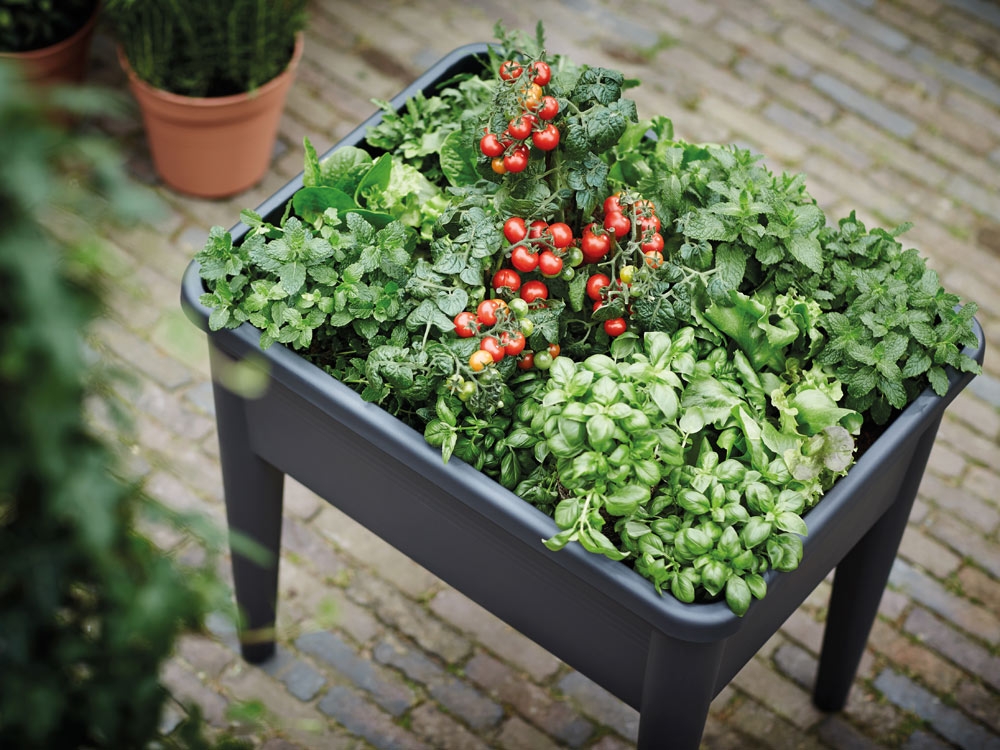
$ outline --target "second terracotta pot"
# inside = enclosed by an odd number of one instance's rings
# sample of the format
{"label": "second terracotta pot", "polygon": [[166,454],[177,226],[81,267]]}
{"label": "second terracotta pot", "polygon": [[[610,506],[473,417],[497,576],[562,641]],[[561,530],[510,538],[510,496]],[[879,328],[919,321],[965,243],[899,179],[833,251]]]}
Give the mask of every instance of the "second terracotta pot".
{"label": "second terracotta pot", "polygon": [[12,53],[4,52],[0,54],[0,58],[11,59],[21,64],[25,79],[30,82],[43,85],[48,84],[77,84],[82,83],[86,75],[92,36],[99,16],[100,5],[98,2],[86,23],[69,37],[53,45],[29,51]]}
{"label": "second terracotta pot", "polygon": [[189,97],[161,90],[143,81],[135,74],[121,48],[118,53],[120,63],[128,78],[130,88],[139,105],[154,166],[165,183],[179,192],[198,197],[219,198],[237,194],[255,185],[263,176],[269,167],[285,100],[302,53],[303,39],[299,33],[290,63],[281,74],[252,92],[220,97]]}

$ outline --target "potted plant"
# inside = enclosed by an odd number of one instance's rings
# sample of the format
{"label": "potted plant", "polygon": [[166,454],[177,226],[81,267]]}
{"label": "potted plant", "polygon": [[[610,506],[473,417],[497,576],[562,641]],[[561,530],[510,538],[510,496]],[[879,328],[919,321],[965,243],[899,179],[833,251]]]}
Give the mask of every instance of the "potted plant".
{"label": "potted plant", "polygon": [[[185,275],[181,301],[189,317],[209,335],[228,524],[275,553],[268,564],[233,554],[237,601],[246,614],[243,655],[257,661],[272,653],[284,473],[289,473],[420,563],[640,711],[640,747],[697,748],[710,701],[833,568],[837,569],[814,700],[828,711],[843,707],[944,409],[980,368],[984,342],[971,303],[960,307],[921,258],[884,229],[867,230],[853,215],[829,224],[797,176],[772,175],[744,148],[676,141],[666,117],[639,120],[621,73],[544,55],[544,43],[500,33],[500,45],[458,48],[321,158],[306,144],[306,169],[228,232],[217,226]],[[225,388],[226,370],[237,360],[262,361],[267,390],[245,395]]]}
{"label": "potted plant", "polygon": [[21,63],[26,80],[41,84],[53,82],[80,83],[85,76],[92,34],[99,14],[99,0],[68,0],[57,2],[50,0],[21,0],[0,6],[0,58],[9,58]]}
{"label": "potted plant", "polygon": [[180,192],[213,199],[244,191],[259,181],[269,166],[283,106],[302,52],[302,30],[306,19],[305,0],[226,0],[211,3],[108,0],[106,12],[119,46],[119,59],[140,108],[154,165],[164,182]]}

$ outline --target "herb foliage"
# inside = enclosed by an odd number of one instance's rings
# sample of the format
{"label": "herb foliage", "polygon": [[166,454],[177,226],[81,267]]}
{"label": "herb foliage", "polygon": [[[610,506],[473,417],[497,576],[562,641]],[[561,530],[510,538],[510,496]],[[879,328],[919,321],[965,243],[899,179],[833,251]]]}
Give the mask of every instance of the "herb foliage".
{"label": "herb foliage", "polygon": [[[628,565],[685,603],[723,598],[738,615],[765,594],[767,570],[793,570],[800,562],[808,511],[853,463],[862,425],[885,424],[925,387],[944,393],[949,368],[976,372],[979,366],[961,350],[976,343],[970,323],[977,307],[948,294],[915,250],[902,250],[897,231],[867,230],[853,214],[831,226],[798,175],[773,174],[746,148],[678,141],[666,116],[640,120],[622,73],[547,54],[540,25],[533,38],[499,27],[481,73],[460,77],[433,94],[413,97],[399,113],[388,111],[367,136],[369,150],[344,146],[320,161],[307,140],[304,182],[278,226],[244,211],[251,232],[238,248],[219,227],[199,254],[213,329],[249,322],[261,330],[261,345],[283,342],[415,428],[448,459],[458,456],[552,516],[559,530],[546,544],[554,550],[573,542]],[[538,265],[548,252],[551,272]]]}

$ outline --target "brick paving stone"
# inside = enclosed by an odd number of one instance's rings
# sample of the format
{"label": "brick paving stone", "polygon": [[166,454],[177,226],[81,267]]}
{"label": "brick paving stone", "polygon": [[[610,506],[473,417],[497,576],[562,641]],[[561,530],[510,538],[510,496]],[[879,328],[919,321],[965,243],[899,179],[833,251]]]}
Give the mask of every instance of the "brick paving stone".
{"label": "brick paving stone", "polygon": [[810,695],[793,682],[785,679],[777,672],[771,669],[758,657],[750,660],[734,678],[732,684],[761,702],[776,714],[783,717],[802,730],[808,730],[822,719],[823,714],[812,704]]}
{"label": "brick paving stone", "polygon": [[904,625],[905,629],[926,644],[956,664],[982,679],[1000,693],[1000,657],[993,655],[988,650],[952,628],[923,608],[916,607],[909,615]]}
{"label": "brick paving stone", "polygon": [[961,747],[975,748],[979,750],[1000,750],[1000,738],[994,736],[957,710],[943,704],[939,698],[905,677],[890,670],[885,670],[874,680],[874,686],[885,695],[887,699],[904,710],[914,713],[944,737]]}
{"label": "brick paving stone", "polygon": [[464,675],[483,689],[495,700],[511,706],[533,724],[572,747],[580,747],[593,733],[593,725],[583,718],[564,701],[554,700],[544,688],[523,680],[512,668],[483,652],[478,652],[464,664]]}
{"label": "brick paving stone", "polygon": [[390,672],[376,665],[369,659],[360,655],[350,646],[332,632],[321,631],[303,634],[296,639],[295,644],[296,648],[332,667],[338,675],[350,680],[354,685],[370,694],[373,700],[392,715],[398,717],[417,702],[417,697],[413,691]]}
{"label": "brick paving stone", "polygon": [[[805,79],[813,70],[812,66],[768,37],[756,33],[744,23],[726,15],[719,19],[714,29],[718,34],[738,47],[740,51],[752,56],[771,69],[778,70],[785,75],[798,79]],[[777,82],[782,82],[778,77]]]}
{"label": "brick paving stone", "polygon": [[909,57],[916,63],[930,67],[938,74],[988,101],[995,106],[1000,106],[1000,85],[981,74],[943,58],[925,46],[920,44],[911,46],[908,52]]}
{"label": "brick paving stone", "polygon": [[961,476],[966,467],[965,459],[953,450],[949,448],[942,442],[936,441],[932,449],[928,462],[927,469],[941,476],[956,478]]}
{"label": "brick paving stone", "polygon": [[752,700],[746,700],[735,709],[730,720],[742,732],[749,735],[768,748],[801,748],[801,750],[819,750],[825,746],[818,740],[802,731]]}
{"label": "brick paving stone", "polygon": [[282,681],[293,696],[303,701],[308,701],[314,698],[327,681],[323,675],[311,666],[301,661],[296,661],[281,677]]}
{"label": "brick paving stone", "polygon": [[335,578],[340,572],[346,570],[346,565],[340,556],[335,553],[327,541],[323,538],[308,525],[294,518],[285,517],[283,521],[281,539],[282,548],[296,554],[310,567],[325,577]]}
{"label": "brick paving stone", "polygon": [[930,609],[946,617],[967,632],[988,642],[1000,641],[1000,620],[985,609],[957,596],[946,589],[943,585],[897,558],[890,573],[890,583],[895,587]]}
{"label": "brick paving stone", "polygon": [[774,664],[781,672],[803,688],[810,690],[814,684],[818,662],[816,657],[795,644],[786,642],[775,651],[773,655]]}
{"label": "brick paving stone", "polygon": [[355,602],[371,609],[382,621],[407,635],[428,651],[439,655],[450,663],[458,663],[471,652],[471,643],[451,625],[443,622],[378,578],[359,573],[354,576],[347,592]]}
{"label": "brick paving stone", "polygon": [[[735,64],[734,71],[743,78],[754,85],[763,89],[769,96],[776,97],[778,101],[770,104],[789,107],[802,113],[811,130],[815,130],[815,122],[827,124],[840,114],[838,108],[827,98],[818,93],[808,84],[784,78],[776,78],[773,72],[762,63],[744,56]],[[852,148],[852,155],[856,156],[861,153]],[[827,130],[827,135],[833,135],[833,130]],[[865,162],[867,158],[861,158],[861,163]]]}
{"label": "brick paving stone", "polygon": [[953,746],[928,732],[922,730],[918,730],[912,733],[903,745],[903,750],[946,750]]}
{"label": "brick paving stone", "polygon": [[954,696],[955,702],[965,712],[986,726],[994,733],[1000,735],[1000,697],[989,688],[977,682],[970,680],[965,680],[957,686]]}
{"label": "brick paving stone", "polygon": [[[347,597],[342,590],[330,585],[327,576],[316,575],[294,562],[290,557],[286,556],[281,562],[279,585],[280,604],[278,613],[283,625],[292,627],[296,634],[334,628],[344,632],[360,645],[368,644],[382,632],[382,626],[373,614]],[[290,624],[285,618],[293,619]]]}
{"label": "brick paving stone", "polygon": [[927,525],[928,532],[956,551],[975,560],[978,565],[995,577],[1000,577],[1000,545],[993,541],[987,540],[968,526],[945,514],[937,514]]}
{"label": "brick paving stone", "polygon": [[906,49],[911,43],[907,36],[895,28],[879,21],[851,4],[842,0],[809,0],[810,4],[836,19],[843,26],[871,39],[880,45],[894,52],[900,52]]}
{"label": "brick paving stone", "polygon": [[318,703],[319,710],[333,718],[350,732],[363,738],[381,750],[423,750],[429,747],[404,729],[393,723],[391,717],[366,700],[358,693],[345,686],[333,686]]}
{"label": "brick paving stone", "polygon": [[226,711],[229,703],[223,696],[203,683],[195,674],[174,661],[165,663],[161,672],[161,680],[175,700],[183,706],[197,705],[206,721],[215,727],[224,727],[226,723]]}
{"label": "brick paving stone", "polygon": [[423,654],[398,642],[385,640],[377,644],[374,650],[374,657],[379,662],[399,669],[410,679],[422,684],[432,696],[451,712],[457,715],[472,727],[479,730],[496,725],[503,715],[502,707],[473,687],[447,672]]}
{"label": "brick paving stone", "polygon": [[201,675],[206,675],[212,678],[218,677],[224,670],[234,660],[235,656],[231,650],[213,638],[199,635],[189,634],[180,638],[177,643],[177,653]]}
{"label": "brick paving stone", "polygon": [[958,573],[956,577],[965,596],[989,609],[1000,616],[1000,582],[985,573],[978,568],[971,565],[965,565]]}
{"label": "brick paving stone", "polygon": [[833,156],[851,164],[854,169],[863,170],[871,164],[868,155],[851,144],[842,140],[831,131],[824,129],[820,130],[806,117],[781,104],[773,102],[765,107],[762,113],[765,117],[807,143]]}
{"label": "brick paving stone", "polygon": [[870,737],[878,738],[896,735],[907,721],[903,714],[892,704],[880,698],[867,688],[855,684],[849,693],[847,703],[843,712],[844,717]]}
{"label": "brick paving stone", "polygon": [[822,643],[824,626],[822,622],[817,622],[810,614],[800,608],[787,618],[781,627],[781,633],[791,638],[812,652],[818,654]]}
{"label": "brick paving stone", "polygon": [[558,750],[561,746],[523,720],[515,716],[505,721],[501,727],[496,740],[498,746],[507,750],[520,750],[525,747],[534,750]]}
{"label": "brick paving stone", "polygon": [[861,117],[870,121],[879,127],[900,138],[905,139],[909,138],[917,132],[918,126],[912,119],[882,104],[876,99],[833,76],[823,72],[819,72],[811,77],[812,84],[840,104]]}
{"label": "brick paving stone", "polygon": [[[410,728],[434,746],[457,750],[485,750],[490,746],[448,715],[427,702],[415,708],[410,715]],[[526,744],[522,747],[531,747]]]}
{"label": "brick paving stone", "polygon": [[[977,398],[975,394],[966,389],[949,405],[948,412],[949,418],[957,418],[967,427],[982,436],[995,442],[1000,433],[1000,411],[996,407]],[[948,284],[946,276],[944,283],[949,290],[953,288]],[[967,297],[971,299],[978,299],[978,295]],[[998,448],[998,455],[1000,455],[1000,448]]]}
{"label": "brick paving stone", "polygon": [[597,684],[578,672],[572,670],[557,682],[558,689],[580,707],[584,714],[609,727],[626,739],[634,742],[638,736],[639,712],[626,704]]}
{"label": "brick paving stone", "polygon": [[938,578],[945,578],[950,574],[958,570],[961,564],[961,558],[917,528],[909,526],[904,534],[898,553],[905,559],[917,565]]}
{"label": "brick paving stone", "polygon": [[827,718],[818,726],[818,735],[821,740],[831,747],[841,750],[875,750],[883,745],[864,735],[851,725],[838,716],[834,715]]}
{"label": "brick paving stone", "polygon": [[735,131],[753,144],[753,150],[766,154],[789,164],[796,164],[804,158],[808,152],[807,146],[797,139],[790,136],[787,131],[764,118],[741,107],[713,95],[706,94],[699,102],[698,111],[705,116],[729,122]]}
{"label": "brick paving stone", "polygon": [[561,663],[558,659],[496,617],[476,603],[453,589],[445,589],[437,594],[430,602],[431,610],[440,617],[459,629],[473,636],[499,656],[518,665],[535,679],[540,681],[556,672]]}
{"label": "brick paving stone", "polygon": [[602,737],[590,747],[590,750],[631,750],[636,746],[632,743],[628,743],[613,735],[608,734]]}
{"label": "brick paving stone", "polygon": [[189,369],[119,324],[108,319],[104,319],[92,326],[102,346],[106,347],[115,355],[137,369],[145,376],[166,389],[173,389],[192,382],[192,375]]}
{"label": "brick paving stone", "polygon": [[324,500],[298,482],[292,477],[286,475],[283,494],[285,511],[304,521],[311,520],[325,504]]}
{"label": "brick paving stone", "polygon": [[899,668],[905,668],[908,674],[919,679],[925,686],[941,694],[951,693],[964,677],[963,672],[949,664],[943,659],[917,642],[901,634],[891,626],[881,621],[875,621],[869,639],[869,647],[882,655]]}
{"label": "brick paving stone", "polygon": [[[925,475],[919,490],[921,495],[942,512],[975,528],[980,534],[989,535],[1000,526],[1000,512],[993,505],[962,489],[951,486],[933,475]],[[949,430],[944,430],[943,439],[949,439]],[[952,439],[952,444],[961,444],[959,440]],[[968,444],[968,438],[964,438],[964,445]]]}
{"label": "brick paving stone", "polygon": [[816,85],[818,76],[825,82],[834,81],[844,88],[846,102],[841,102],[853,109],[863,100],[865,104],[871,103],[868,94],[874,94],[885,86],[889,79],[875,68],[847,54],[840,52],[835,46],[811,31],[797,25],[788,25],[779,35],[780,42],[794,53],[819,69],[810,79]]}

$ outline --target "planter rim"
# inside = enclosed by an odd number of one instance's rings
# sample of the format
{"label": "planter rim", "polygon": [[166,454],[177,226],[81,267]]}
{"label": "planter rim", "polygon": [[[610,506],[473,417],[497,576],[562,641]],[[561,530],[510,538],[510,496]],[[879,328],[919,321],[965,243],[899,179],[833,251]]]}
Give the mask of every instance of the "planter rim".
{"label": "planter rim", "polygon": [[[204,290],[197,261],[191,260],[184,274],[180,301],[186,316],[226,352],[239,357],[254,356],[268,369],[270,377],[358,435],[375,437],[384,450],[400,456],[416,471],[441,486],[473,510],[527,543],[541,546],[541,540],[559,531],[552,518],[457,457],[444,465],[439,450],[427,444],[422,435],[374,403],[364,401],[359,394],[289,348],[277,342],[264,352],[259,345],[261,332],[246,322],[237,328],[211,332],[207,324],[211,310],[198,301]],[[732,613],[725,601],[685,604],[667,594],[658,594],[651,582],[625,565],[586,551],[579,545],[571,545],[551,554],[553,562],[603,591],[654,624],[669,619],[693,641],[707,641],[735,634],[746,620]],[[949,392],[939,397],[929,387],[907,406],[849,470],[805,516],[810,533],[803,539],[803,566],[812,546],[819,546],[841,508],[851,501],[856,487],[879,473],[881,457],[889,454],[913,432],[927,426],[974,376],[949,370]],[[491,45],[480,43],[459,47],[389,101],[398,110],[410,96],[433,85],[446,70],[468,56],[483,54]],[[302,172],[256,208],[262,216],[281,209],[302,184]],[[379,109],[319,158],[324,158],[341,146],[360,144],[368,128],[382,121]],[[765,574],[769,596],[751,603],[750,612],[778,591],[787,577],[772,569]],[[982,363],[986,343],[979,320],[972,320],[979,347],[966,353]],[[234,242],[239,242],[250,228],[240,221],[231,228]]]}
{"label": "planter rim", "polygon": [[93,31],[100,14],[101,2],[97,2],[91,15],[83,25],[69,36],[62,40],[50,45],[20,52],[8,52],[0,51],[0,58],[6,58],[36,60],[59,54],[65,49],[73,45],[80,39]]}
{"label": "planter rim", "polygon": [[304,42],[304,35],[301,31],[296,33],[292,56],[285,68],[273,78],[254,89],[234,94],[215,97],[196,97],[179,94],[156,87],[139,77],[130,64],[121,44],[115,46],[120,65],[128,77],[130,85],[139,90],[148,97],[162,102],[168,105],[209,109],[222,109],[240,104],[249,99],[261,98],[282,85],[283,80],[295,71],[303,54]]}

